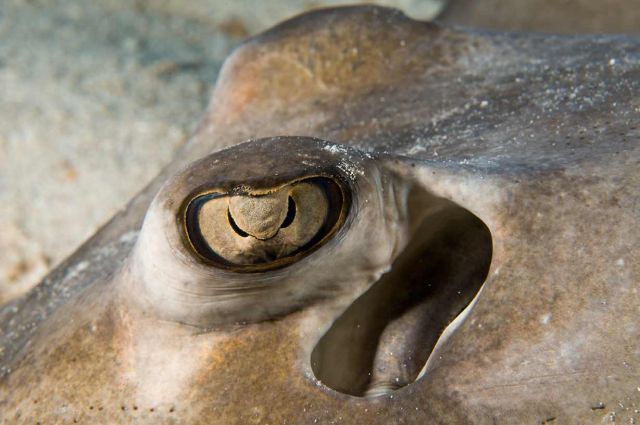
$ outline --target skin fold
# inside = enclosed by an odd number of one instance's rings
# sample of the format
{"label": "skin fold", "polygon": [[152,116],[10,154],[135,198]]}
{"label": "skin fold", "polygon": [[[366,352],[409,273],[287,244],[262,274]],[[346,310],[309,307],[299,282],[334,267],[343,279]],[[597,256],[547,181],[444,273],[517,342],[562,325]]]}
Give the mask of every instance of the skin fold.
{"label": "skin fold", "polygon": [[[596,37],[490,34],[413,21],[391,9],[366,7],[323,10],[293,19],[245,43],[227,60],[201,125],[175,161],[104,228],[32,292],[0,309],[0,420],[4,423],[339,423],[343,424],[436,423],[586,423],[636,420],[640,406],[640,329],[637,325],[640,273],[638,142],[640,115],[640,41],[632,36]],[[237,226],[268,241],[283,231],[286,188],[319,178],[334,182],[342,202],[298,202],[300,217],[329,217],[312,238],[287,239],[298,248],[246,259],[213,257],[194,242],[188,206],[200,195],[214,193],[230,198],[227,208]],[[227,246],[216,227],[203,238],[215,253]],[[232,222],[223,216],[212,225],[227,231]],[[253,240],[250,251],[265,247]]]}

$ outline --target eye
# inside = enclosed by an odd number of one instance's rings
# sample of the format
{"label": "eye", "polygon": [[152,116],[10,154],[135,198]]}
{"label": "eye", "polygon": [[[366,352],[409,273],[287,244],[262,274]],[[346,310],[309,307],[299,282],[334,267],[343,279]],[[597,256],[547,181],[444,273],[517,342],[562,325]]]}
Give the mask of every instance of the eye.
{"label": "eye", "polygon": [[203,259],[219,267],[248,272],[282,267],[295,261],[315,250],[331,237],[344,221],[348,207],[346,192],[338,183],[328,178],[313,178],[295,182],[265,193],[241,195],[230,195],[218,193],[197,194],[187,205],[185,216],[185,228],[190,247]]}

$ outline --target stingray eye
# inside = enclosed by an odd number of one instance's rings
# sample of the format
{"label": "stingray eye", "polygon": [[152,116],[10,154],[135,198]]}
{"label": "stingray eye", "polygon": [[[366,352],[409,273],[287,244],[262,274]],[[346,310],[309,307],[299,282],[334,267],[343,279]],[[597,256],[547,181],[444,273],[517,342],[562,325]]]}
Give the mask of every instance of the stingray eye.
{"label": "stingray eye", "polygon": [[320,246],[340,227],[346,215],[347,204],[345,193],[337,183],[327,178],[314,178],[296,182],[266,193],[242,195],[229,195],[214,193],[197,195],[188,204],[185,217],[186,231],[191,246],[201,258],[218,266],[239,271],[260,271],[284,266],[302,257]]}

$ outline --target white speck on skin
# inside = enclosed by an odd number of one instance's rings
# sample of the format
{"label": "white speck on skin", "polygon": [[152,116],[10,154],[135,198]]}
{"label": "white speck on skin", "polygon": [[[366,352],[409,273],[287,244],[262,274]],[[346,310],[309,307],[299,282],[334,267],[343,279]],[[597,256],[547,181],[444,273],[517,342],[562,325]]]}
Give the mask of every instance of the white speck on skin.
{"label": "white speck on skin", "polygon": [[340,153],[345,154],[347,153],[347,149],[341,146],[330,144],[332,145],[327,145],[323,147],[323,150],[333,153]]}
{"label": "white speck on skin", "polygon": [[425,146],[415,145],[417,146],[413,146],[408,152],[409,155],[414,155],[418,153],[426,151],[426,147]]}
{"label": "white speck on skin", "polygon": [[550,321],[552,316],[551,313],[547,313],[540,316],[540,323],[544,325],[547,325]]}
{"label": "white speck on skin", "polygon": [[88,268],[90,264],[88,261],[81,261],[74,266],[68,271],[66,276],[65,279],[73,279]]}

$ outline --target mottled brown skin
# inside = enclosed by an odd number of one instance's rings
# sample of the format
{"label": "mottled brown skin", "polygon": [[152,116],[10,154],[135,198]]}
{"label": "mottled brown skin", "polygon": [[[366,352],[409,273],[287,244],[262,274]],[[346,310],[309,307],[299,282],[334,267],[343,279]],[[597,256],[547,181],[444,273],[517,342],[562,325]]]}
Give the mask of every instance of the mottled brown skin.
{"label": "mottled brown skin", "polygon": [[[409,20],[397,12],[372,7],[324,11],[300,17],[246,43],[226,62],[208,112],[190,144],[162,175],[96,236],[28,296],[0,310],[0,417],[4,423],[130,423],[408,423],[558,423],[631,422],[640,411],[640,327],[637,323],[640,301],[639,218],[640,40],[631,36],[614,38],[520,36],[463,32]],[[468,317],[433,356],[425,377],[391,394],[370,400],[337,393],[313,379],[308,356],[321,331],[310,316],[326,307],[327,326],[353,298],[315,300],[269,320],[204,328],[166,320],[135,302],[138,293],[118,290],[129,253],[147,206],[164,181],[184,165],[211,152],[253,138],[279,135],[308,135],[376,154],[367,160],[390,176],[469,210],[487,224],[493,240],[493,259],[485,285]],[[226,152],[241,164],[252,157],[251,145],[243,145]],[[265,170],[238,169],[266,186],[276,178]]]}
{"label": "mottled brown skin", "polygon": [[636,0],[451,0],[444,11],[437,19],[443,23],[504,31],[516,31],[539,32],[558,34],[635,34],[640,33],[640,1]]}

